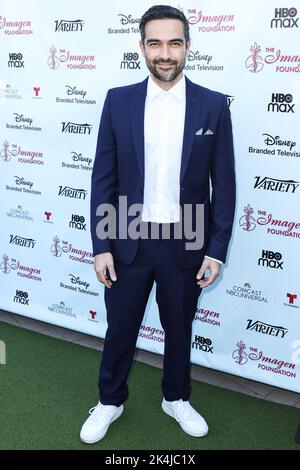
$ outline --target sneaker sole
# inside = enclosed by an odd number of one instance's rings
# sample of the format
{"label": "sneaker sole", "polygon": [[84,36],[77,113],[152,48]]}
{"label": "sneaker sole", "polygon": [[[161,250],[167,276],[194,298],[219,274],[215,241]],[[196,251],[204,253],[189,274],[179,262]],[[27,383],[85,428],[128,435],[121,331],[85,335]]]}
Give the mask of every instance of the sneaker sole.
{"label": "sneaker sole", "polygon": [[180,422],[178,422],[171,411],[165,406],[163,402],[162,403],[162,408],[165,413],[169,416],[176,420],[176,421],[184,432],[193,437],[203,437],[207,435],[208,433],[208,429],[205,433],[197,434],[191,433],[191,432],[186,430],[181,426]]}
{"label": "sneaker sole", "polygon": [[122,415],[124,408],[122,404],[121,407],[118,411],[116,415],[106,427],[100,436],[96,437],[98,438],[93,440],[89,440],[83,439],[80,435],[80,439],[83,443],[88,444],[92,444],[96,443],[105,437],[106,434],[111,424]]}

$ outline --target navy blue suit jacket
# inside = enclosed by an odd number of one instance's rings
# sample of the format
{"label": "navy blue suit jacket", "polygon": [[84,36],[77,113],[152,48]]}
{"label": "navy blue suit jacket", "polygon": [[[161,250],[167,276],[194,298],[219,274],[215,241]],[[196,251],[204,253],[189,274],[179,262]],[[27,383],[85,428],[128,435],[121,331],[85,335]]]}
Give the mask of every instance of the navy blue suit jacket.
{"label": "navy blue suit jacket", "polygon": [[[231,119],[226,96],[195,84],[186,78],[186,109],[180,178],[180,204],[192,204],[193,209],[198,204],[204,204],[204,247],[196,250],[185,250],[185,237],[178,242],[179,257],[182,268],[191,268],[200,265],[205,254],[225,262],[232,229],[235,206],[235,182],[234,159]],[[123,263],[130,264],[134,259],[140,239],[119,239],[117,227],[117,239],[99,239],[96,233],[97,224],[104,216],[96,216],[97,207],[104,203],[112,204],[119,210],[118,196],[127,196],[129,205],[143,202],[144,178],[144,113],[148,79],[136,84],[110,89],[107,94],[102,113],[92,176],[91,199],[91,233],[93,248],[93,255],[109,251]],[[136,216],[127,216],[125,224],[129,224]],[[195,135],[200,128],[204,129],[202,135]],[[214,134],[204,135],[208,128]],[[212,189],[210,193],[210,180]]]}

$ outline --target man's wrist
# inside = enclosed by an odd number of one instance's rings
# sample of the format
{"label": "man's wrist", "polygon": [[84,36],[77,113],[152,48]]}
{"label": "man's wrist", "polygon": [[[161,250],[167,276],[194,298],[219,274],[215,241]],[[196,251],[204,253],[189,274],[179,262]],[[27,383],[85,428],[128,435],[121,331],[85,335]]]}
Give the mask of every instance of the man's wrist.
{"label": "man's wrist", "polygon": [[219,263],[221,265],[223,265],[223,262],[222,261],[215,258],[213,258],[209,256],[205,255],[204,259],[205,258],[210,259],[215,261]]}

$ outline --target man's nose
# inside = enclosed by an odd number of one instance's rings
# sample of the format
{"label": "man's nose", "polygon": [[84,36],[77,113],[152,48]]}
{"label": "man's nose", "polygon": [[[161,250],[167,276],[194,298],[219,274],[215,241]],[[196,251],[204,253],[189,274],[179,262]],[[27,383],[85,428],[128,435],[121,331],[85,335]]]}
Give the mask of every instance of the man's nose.
{"label": "man's nose", "polygon": [[166,60],[170,58],[170,53],[169,48],[166,44],[166,46],[162,46],[160,52],[160,57],[164,60]]}

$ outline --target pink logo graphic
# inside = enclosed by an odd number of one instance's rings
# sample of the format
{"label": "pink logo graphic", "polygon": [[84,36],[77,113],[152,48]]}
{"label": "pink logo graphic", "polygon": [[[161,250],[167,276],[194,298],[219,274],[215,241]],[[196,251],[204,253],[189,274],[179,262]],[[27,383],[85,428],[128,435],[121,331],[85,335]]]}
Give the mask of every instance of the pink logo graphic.
{"label": "pink logo graphic", "polygon": [[[0,155],[3,160],[7,162],[11,160],[11,157],[18,157],[18,162],[23,163],[30,163],[39,164],[43,165],[44,163],[41,159],[44,157],[42,152],[27,150],[22,150],[21,146],[14,144],[10,145],[10,144],[6,139],[3,143],[3,148],[0,152]],[[11,145],[11,150],[9,149]]]}
{"label": "pink logo graphic", "polygon": [[255,229],[256,225],[256,221],[254,217],[252,215],[254,212],[253,208],[248,204],[245,208],[244,206],[244,211],[245,215],[240,218],[239,223],[240,226],[244,228],[242,229],[246,231],[251,231]]}
{"label": "pink logo graphic", "polygon": [[9,144],[7,140],[5,140],[5,142],[3,144],[3,148],[0,153],[1,158],[5,161],[9,161],[11,158],[11,153],[9,149]]}
{"label": "pink logo graphic", "polygon": [[249,71],[253,73],[257,73],[261,71],[263,69],[264,65],[264,61],[263,57],[258,54],[261,52],[261,46],[259,45],[255,42],[250,48],[251,54],[247,59],[245,64],[247,69],[249,69]]}
{"label": "pink logo graphic", "polygon": [[5,27],[6,23],[6,18],[1,16],[0,17],[0,29],[3,29]]}
{"label": "pink logo graphic", "polygon": [[260,55],[262,49],[260,45],[256,42],[250,47],[251,55],[245,60],[245,65],[248,70],[253,73],[259,73],[263,69],[265,64],[270,65],[275,64],[275,72],[284,73],[300,73],[300,58],[299,54],[289,53],[283,53],[280,49],[276,49],[273,47],[269,47],[265,48],[265,52],[263,56]]}
{"label": "pink logo graphic", "polygon": [[57,49],[53,44],[50,49],[50,55],[47,60],[48,66],[53,70],[57,69],[61,63],[70,62],[65,66],[70,69],[96,69],[95,60],[95,55],[75,54],[71,54],[69,50],[63,49],[59,49],[59,55],[57,55]]}
{"label": "pink logo graphic", "polygon": [[56,235],[53,239],[54,243],[52,244],[50,248],[50,252],[56,257],[60,257],[62,254],[62,250],[60,246],[60,241],[58,237]]}
{"label": "pink logo graphic", "polygon": [[56,56],[57,50],[53,45],[50,49],[50,55],[48,58],[47,63],[52,70],[56,70],[59,66],[59,59],[57,55]]}
{"label": "pink logo graphic", "polygon": [[70,242],[62,240],[62,248],[59,239],[57,235],[53,238],[54,243],[50,246],[50,252],[56,257],[60,257],[64,253],[69,254],[69,258],[73,261],[86,262],[84,263],[93,264],[93,255],[91,252],[74,247]]}
{"label": "pink logo graphic", "polygon": [[9,262],[9,258],[5,253],[3,256],[3,260],[1,264],[0,263],[0,268],[3,273],[8,274],[11,270],[12,269],[17,269],[17,265],[16,263],[10,264]]}
{"label": "pink logo graphic", "polygon": [[246,352],[246,344],[241,340],[236,344],[237,348],[232,352],[232,357],[237,364],[242,365],[247,364],[249,360],[257,362],[257,368],[265,372],[276,374],[280,373],[284,373],[285,376],[291,378],[296,378],[296,372],[294,372],[296,368],[296,363],[291,363],[283,359],[279,359],[271,356],[265,355],[263,351],[259,351],[256,347],[250,347],[249,349],[250,351],[248,355]]}
{"label": "pink logo graphic", "polygon": [[248,361],[248,356],[246,352],[245,353],[246,345],[242,340],[237,343],[237,349],[233,351],[232,357],[235,361],[238,364],[243,365],[247,363]]}

